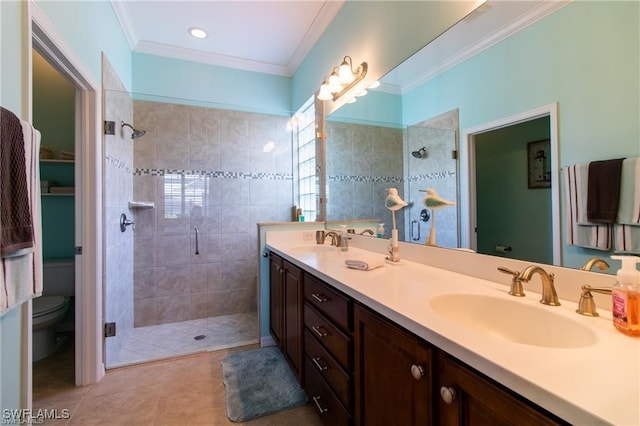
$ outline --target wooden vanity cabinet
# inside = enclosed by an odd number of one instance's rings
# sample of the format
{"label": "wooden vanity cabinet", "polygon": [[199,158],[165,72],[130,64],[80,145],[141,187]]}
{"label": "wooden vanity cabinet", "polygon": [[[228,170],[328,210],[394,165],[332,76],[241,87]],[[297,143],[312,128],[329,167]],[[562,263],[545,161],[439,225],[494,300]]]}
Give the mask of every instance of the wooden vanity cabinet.
{"label": "wooden vanity cabinet", "polygon": [[433,349],[425,342],[377,314],[362,306],[356,304],[354,310],[355,363],[354,376],[356,425],[370,426],[381,425],[433,425],[431,390],[433,373],[432,364]]}
{"label": "wooden vanity cabinet", "polygon": [[271,251],[270,256],[270,331],[272,336],[288,362],[299,383],[303,381],[303,304],[303,275],[302,270]]}
{"label": "wooden vanity cabinet", "polygon": [[305,273],[304,279],[305,369],[305,391],[325,425],[352,425],[353,399],[353,340],[352,336],[353,312],[353,304],[352,300],[312,275]]}
{"label": "wooden vanity cabinet", "polygon": [[270,272],[269,281],[269,295],[270,299],[269,306],[269,316],[270,322],[269,327],[270,333],[275,343],[282,351],[283,347],[284,323],[284,315],[283,300],[284,288],[283,284],[284,278],[284,269],[283,265],[284,259],[272,252],[269,252],[269,268]]}
{"label": "wooden vanity cabinet", "polygon": [[506,425],[530,426],[553,425],[566,425],[569,424],[515,394],[492,380],[484,376],[439,350],[437,357],[436,366],[435,406],[437,413],[437,424],[445,426],[490,425],[495,426]]}
{"label": "wooden vanity cabinet", "polygon": [[469,426],[476,425],[567,425],[564,421],[437,348],[376,312],[352,299],[316,277],[301,270],[274,253],[270,253],[270,331],[325,425],[360,425],[364,426],[413,425]]}

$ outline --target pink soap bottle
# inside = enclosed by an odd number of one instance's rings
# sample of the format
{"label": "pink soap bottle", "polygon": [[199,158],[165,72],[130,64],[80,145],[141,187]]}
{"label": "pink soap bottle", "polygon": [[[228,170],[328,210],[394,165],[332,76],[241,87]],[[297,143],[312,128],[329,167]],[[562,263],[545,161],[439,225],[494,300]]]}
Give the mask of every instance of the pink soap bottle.
{"label": "pink soap bottle", "polygon": [[612,290],[612,306],[613,324],[616,329],[629,336],[640,337],[640,272],[636,268],[636,264],[640,263],[640,257],[636,256],[611,256],[612,259],[621,260],[622,264],[621,268],[617,273],[617,281]]}

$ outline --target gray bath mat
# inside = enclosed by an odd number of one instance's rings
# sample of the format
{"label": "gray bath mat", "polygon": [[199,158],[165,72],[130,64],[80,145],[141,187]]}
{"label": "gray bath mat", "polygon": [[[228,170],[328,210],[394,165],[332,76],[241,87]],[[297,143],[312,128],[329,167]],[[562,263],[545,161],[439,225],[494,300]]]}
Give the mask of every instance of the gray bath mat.
{"label": "gray bath mat", "polygon": [[241,422],[280,411],[304,405],[307,401],[306,395],[297,382],[286,361],[277,347],[269,347],[256,350],[234,353],[227,356],[222,360],[223,381],[225,386],[225,394],[227,413],[230,420],[234,422]]}

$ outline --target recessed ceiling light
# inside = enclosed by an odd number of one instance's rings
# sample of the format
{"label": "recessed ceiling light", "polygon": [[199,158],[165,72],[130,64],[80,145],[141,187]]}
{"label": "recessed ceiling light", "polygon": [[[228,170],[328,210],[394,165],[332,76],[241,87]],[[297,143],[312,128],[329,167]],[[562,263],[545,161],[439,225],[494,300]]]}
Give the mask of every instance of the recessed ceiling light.
{"label": "recessed ceiling light", "polygon": [[199,39],[203,39],[207,37],[207,32],[201,28],[197,27],[192,27],[188,29],[189,34],[194,37]]}

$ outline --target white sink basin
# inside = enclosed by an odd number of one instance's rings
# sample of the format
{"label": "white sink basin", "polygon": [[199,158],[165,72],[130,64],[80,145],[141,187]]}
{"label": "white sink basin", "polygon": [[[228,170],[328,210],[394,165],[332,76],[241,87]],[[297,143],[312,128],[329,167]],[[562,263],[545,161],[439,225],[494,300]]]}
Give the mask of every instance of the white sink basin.
{"label": "white sink basin", "polygon": [[305,245],[295,246],[290,249],[293,251],[312,253],[333,252],[338,250],[338,248],[334,246],[327,245],[311,244],[307,244]]}
{"label": "white sink basin", "polygon": [[431,298],[430,307],[438,314],[452,321],[480,332],[499,337],[514,342],[534,346],[554,348],[576,348],[588,346],[595,344],[597,340],[596,335],[589,327],[552,311],[558,307],[542,306],[532,306],[517,300],[511,300],[491,296],[471,294],[447,294]]}

